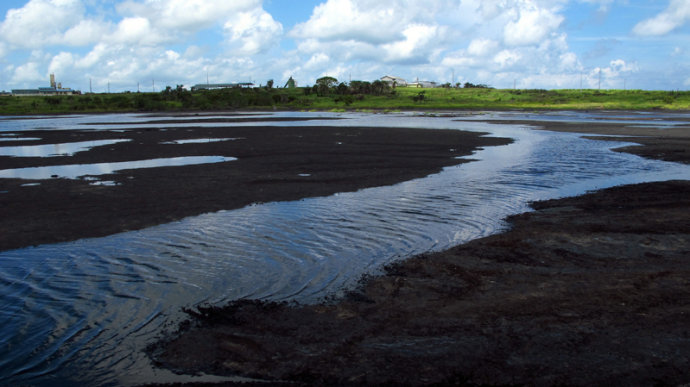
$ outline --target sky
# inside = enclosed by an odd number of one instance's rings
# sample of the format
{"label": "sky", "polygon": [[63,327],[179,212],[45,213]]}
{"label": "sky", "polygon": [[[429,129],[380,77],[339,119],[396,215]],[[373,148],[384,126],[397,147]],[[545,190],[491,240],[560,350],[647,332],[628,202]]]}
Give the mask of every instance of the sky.
{"label": "sky", "polygon": [[54,73],[61,85],[85,92],[158,91],[167,86],[207,83],[252,82],[265,85],[270,78],[280,87],[292,76],[300,86],[312,85],[320,76],[332,76],[341,81],[359,80],[372,81],[386,75],[425,81],[484,84],[498,88],[576,89],[581,88],[669,90],[690,90],[690,0],[277,0],[3,0],[0,5],[0,90],[49,86],[49,74]]}

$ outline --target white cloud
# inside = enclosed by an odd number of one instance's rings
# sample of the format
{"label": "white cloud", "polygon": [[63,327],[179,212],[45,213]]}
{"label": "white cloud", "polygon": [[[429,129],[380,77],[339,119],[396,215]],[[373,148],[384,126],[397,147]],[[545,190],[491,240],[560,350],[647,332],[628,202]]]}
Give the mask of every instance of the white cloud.
{"label": "white cloud", "polygon": [[283,32],[282,25],[274,20],[272,16],[259,7],[250,11],[237,13],[234,17],[226,22],[224,27],[229,37],[231,44],[234,43],[238,46],[240,53],[247,55],[256,54],[269,47],[276,45]]}
{"label": "white cloud", "polygon": [[11,9],[7,12],[5,20],[0,25],[0,37],[6,42],[16,47],[29,48],[36,48],[49,45],[70,43],[71,39],[65,41],[64,32],[78,25],[84,13],[84,8],[79,0],[31,0],[24,7],[17,9]]}
{"label": "white cloud", "polygon": [[116,30],[109,36],[107,40],[113,43],[134,45],[137,44],[153,44],[158,43],[164,39],[155,31],[152,28],[151,24],[147,18],[141,17],[128,17],[119,22]]}
{"label": "white cloud", "polygon": [[503,50],[494,56],[493,61],[502,69],[509,67],[511,67],[517,63],[522,59],[522,55],[516,50]]}
{"label": "white cloud", "polygon": [[50,65],[47,67],[50,73],[64,74],[70,71],[74,67],[75,61],[73,54],[66,52],[62,52],[52,58]]}
{"label": "white cloud", "polygon": [[[603,88],[623,88],[625,83],[625,79],[632,74],[639,72],[639,67],[636,62],[629,63],[622,59],[616,59],[609,62],[609,67],[598,67],[591,70],[588,75],[587,80],[589,87],[596,88],[600,86]],[[601,85],[599,85],[600,79],[601,81]]]}
{"label": "white cloud", "polygon": [[642,36],[658,36],[666,34],[690,21],[690,0],[671,0],[667,9],[653,17],[645,20],[637,24],[633,29],[633,33]]}
{"label": "white cloud", "polygon": [[468,47],[467,52],[470,56],[483,57],[489,55],[497,51],[499,44],[496,40],[482,38],[478,38],[471,41]]}
{"label": "white cloud", "polygon": [[94,20],[82,20],[77,24],[68,29],[64,34],[62,38],[62,42],[68,45],[75,46],[84,46],[98,42],[101,37],[106,34],[110,27],[109,24],[102,22],[98,22]]}
{"label": "white cloud", "polygon": [[154,0],[146,0],[142,2],[129,0],[118,5],[117,9],[122,14],[146,18],[157,28],[180,32],[194,32],[223,22],[238,12],[244,12],[261,7],[261,0],[170,0],[166,1]]}
{"label": "white cloud", "polygon": [[434,42],[442,35],[440,27],[416,24],[412,24],[406,28],[403,32],[404,39],[393,43],[382,45],[381,48],[385,51],[384,61],[389,62],[416,63],[423,63],[428,62],[433,54]]}
{"label": "white cloud", "polygon": [[[399,0],[384,2],[373,0],[328,0],[315,8],[308,21],[296,25],[288,35],[297,39],[299,52],[309,55],[322,51],[335,61],[347,60],[407,64],[426,63],[436,57],[448,39],[448,28],[435,20],[449,4],[444,0],[436,2],[407,1]],[[450,8],[457,8],[457,4]],[[331,62],[330,67],[335,67]]]}
{"label": "white cloud", "polygon": [[40,65],[38,62],[31,61],[19,66],[14,69],[13,78],[13,82],[17,83],[28,82],[32,82],[44,78],[44,75],[41,74],[39,70]]}
{"label": "white cloud", "polygon": [[385,2],[366,0],[330,0],[317,6],[308,21],[295,26],[290,35],[299,38],[317,38],[324,41],[353,40],[374,44],[383,44],[403,39],[403,30],[409,19],[404,13],[407,7],[398,1]]}
{"label": "white cloud", "polygon": [[114,41],[122,43],[155,44],[181,41],[201,30],[222,27],[226,34],[227,41],[235,54],[252,55],[260,52],[276,44],[282,34],[282,25],[276,21],[263,9],[261,0],[172,0],[168,1],[150,0],[139,2],[129,0],[116,7],[121,14],[131,15],[120,22],[114,36]]}
{"label": "white cloud", "polygon": [[527,3],[517,8],[517,18],[507,23],[504,29],[504,40],[508,45],[515,46],[538,44],[546,38],[550,33],[555,31],[560,25],[564,19],[563,16],[556,14],[551,10],[539,7],[533,3]]}

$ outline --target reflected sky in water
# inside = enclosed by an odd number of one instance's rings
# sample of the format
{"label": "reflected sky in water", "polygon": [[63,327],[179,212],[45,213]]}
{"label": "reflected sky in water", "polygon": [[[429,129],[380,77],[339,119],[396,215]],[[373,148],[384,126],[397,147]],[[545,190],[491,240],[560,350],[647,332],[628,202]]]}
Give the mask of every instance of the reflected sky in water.
{"label": "reflected sky in water", "polygon": [[134,169],[177,166],[214,163],[233,161],[237,158],[218,156],[187,156],[185,157],[166,158],[121,162],[48,166],[0,170],[0,178],[37,179],[63,178],[72,179],[76,179],[82,176],[104,175],[123,170]]}
{"label": "reflected sky in water", "polygon": [[[0,156],[27,157],[44,157],[67,156],[71,156],[75,153],[89,150],[95,147],[115,144],[117,143],[131,141],[126,139],[102,140],[88,141],[68,143],[37,145],[13,146],[2,146],[2,141],[0,138]],[[18,140],[27,140],[19,138]]]}

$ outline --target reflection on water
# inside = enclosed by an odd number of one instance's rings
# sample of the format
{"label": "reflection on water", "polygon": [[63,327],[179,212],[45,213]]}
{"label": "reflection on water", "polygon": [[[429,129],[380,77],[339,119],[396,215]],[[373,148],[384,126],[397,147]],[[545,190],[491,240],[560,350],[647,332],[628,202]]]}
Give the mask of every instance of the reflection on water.
{"label": "reflection on water", "polygon": [[174,223],[106,237],[4,252],[0,254],[0,346],[11,349],[11,356],[0,356],[0,378],[12,383],[52,384],[87,381],[91,384],[132,384],[159,380],[164,371],[152,370],[141,350],[171,321],[180,317],[179,307],[207,303],[216,304],[243,297],[312,302],[350,286],[365,272],[374,272],[387,262],[432,250],[438,250],[496,232],[505,226],[500,219],[525,210],[527,201],[575,194],[619,184],[675,178],[690,179],[690,167],[611,152],[608,147],[622,145],[582,139],[576,135],[532,131],[516,126],[502,126],[404,114],[391,116],[351,114],[349,119],[327,124],[331,125],[404,126],[479,130],[517,139],[512,145],[482,149],[470,158],[479,161],[445,169],[442,173],[396,185],[292,202],[269,203],[188,218]]}
{"label": "reflection on water", "polygon": [[0,146],[0,156],[29,157],[44,157],[67,156],[71,156],[75,153],[88,150],[95,147],[130,141],[126,139],[116,139],[114,140],[104,140],[88,141],[68,143],[40,145],[18,146]]}
{"label": "reflection on water", "polygon": [[[37,141],[42,139],[40,138],[20,137],[0,137],[0,145],[4,142],[17,141]],[[0,134],[0,136],[6,136],[6,134]]]}
{"label": "reflection on water", "polygon": [[106,163],[64,165],[23,168],[0,170],[0,178],[37,179],[64,178],[75,179],[81,176],[110,174],[121,170],[162,167],[171,166],[179,166],[223,162],[236,160],[236,158],[219,156],[189,156],[187,157],[163,158],[156,159]]}
{"label": "reflection on water", "polygon": [[220,142],[227,141],[233,141],[243,139],[241,138],[204,138],[200,139],[192,139],[176,140],[164,142],[161,144],[166,144],[177,145],[181,144],[200,143]]}

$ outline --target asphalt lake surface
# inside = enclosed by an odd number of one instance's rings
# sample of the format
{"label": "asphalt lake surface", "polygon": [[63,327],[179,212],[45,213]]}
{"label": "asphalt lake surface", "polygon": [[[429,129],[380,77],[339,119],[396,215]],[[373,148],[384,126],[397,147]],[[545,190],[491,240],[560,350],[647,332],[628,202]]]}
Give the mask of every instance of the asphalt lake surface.
{"label": "asphalt lake surface", "polygon": [[[439,251],[505,229],[504,217],[525,211],[529,201],[575,195],[620,184],[690,178],[690,167],[610,151],[621,143],[587,140],[576,134],[533,131],[518,124],[500,125],[474,121],[478,116],[434,116],[414,113],[382,114],[277,113],[251,116],[251,120],[206,117],[207,122],[193,123],[195,127],[241,126],[388,127],[464,130],[490,132],[491,136],[513,138],[513,144],[483,148],[468,158],[476,161],[446,168],[442,172],[398,184],[295,201],[273,202],[199,215],[145,229],[102,237],[0,252],[0,343],[5,350],[0,360],[0,380],[9,384],[51,385],[104,384],[124,385],[177,379],[167,370],[153,369],[143,349],[184,316],[179,308],[205,304],[218,305],[241,298],[314,302],[350,289],[363,274],[377,272],[384,264],[430,251]],[[185,116],[152,117],[141,115],[110,115],[106,116],[70,116],[47,119],[0,120],[0,133],[39,129],[53,131],[88,127],[92,130],[128,130],[134,128],[186,127]],[[603,119],[616,122],[650,124],[646,114],[623,116],[561,112],[549,114],[490,113],[480,119],[512,119],[593,122]],[[654,125],[673,125],[690,117],[657,115]],[[314,173],[306,166],[294,178],[309,178]],[[233,137],[223,137],[231,143],[239,142]],[[7,141],[7,146],[17,147],[16,141]],[[0,168],[0,175],[11,169]]]}

